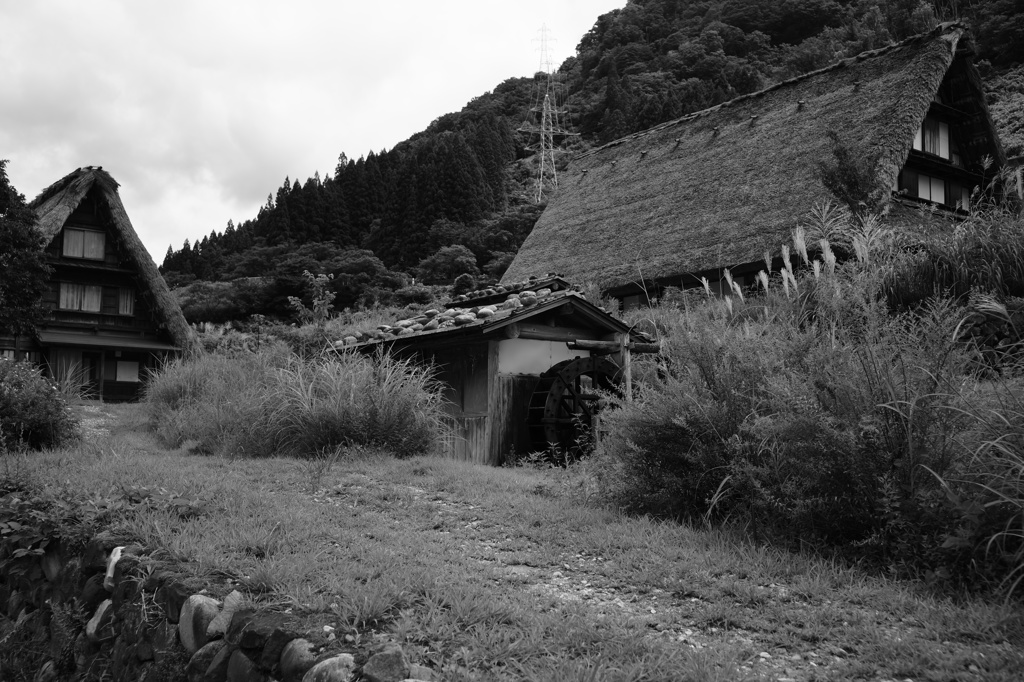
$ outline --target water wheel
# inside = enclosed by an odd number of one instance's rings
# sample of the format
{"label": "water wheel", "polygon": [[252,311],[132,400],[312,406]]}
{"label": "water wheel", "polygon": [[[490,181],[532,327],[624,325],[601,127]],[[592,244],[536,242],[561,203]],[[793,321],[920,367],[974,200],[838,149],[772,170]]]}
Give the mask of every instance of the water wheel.
{"label": "water wheel", "polygon": [[597,356],[580,358],[559,362],[541,375],[531,398],[529,413],[530,433],[535,450],[550,451],[574,457],[580,454],[582,437],[588,431],[599,408],[603,392],[615,391],[619,382],[621,371],[617,364],[606,357]]}

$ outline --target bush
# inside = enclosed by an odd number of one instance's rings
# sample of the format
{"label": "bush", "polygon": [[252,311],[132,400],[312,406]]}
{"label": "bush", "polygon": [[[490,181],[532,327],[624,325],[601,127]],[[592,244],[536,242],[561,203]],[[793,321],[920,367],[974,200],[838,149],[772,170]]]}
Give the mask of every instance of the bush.
{"label": "bush", "polygon": [[189,445],[203,452],[252,457],[284,455],[308,457],[345,447],[368,445],[382,446],[403,457],[432,450],[441,440],[440,395],[428,370],[386,355],[371,358],[355,354],[327,352],[309,360],[295,357],[282,345],[274,345],[259,353],[242,353],[232,356],[208,354],[195,359],[174,361],[151,380],[147,390],[147,403],[152,424],[159,435],[173,446]]}
{"label": "bush", "polygon": [[[725,298],[674,296],[661,306],[630,313],[630,320],[661,337],[662,352],[654,358],[636,358],[633,371],[640,387],[637,401],[601,417],[607,433],[597,453],[606,496],[630,511],[707,523],[736,522],[763,539],[794,547],[813,547],[842,552],[908,576],[949,576],[967,583],[985,573],[998,574],[980,546],[994,535],[990,522],[963,547],[950,540],[971,523],[971,484],[980,477],[962,443],[979,421],[966,410],[975,392],[974,351],[954,339],[965,311],[949,300],[933,298],[911,310],[895,313],[887,306],[886,281],[907,262],[900,254],[875,254],[872,258],[839,265],[819,262],[801,275],[787,268],[784,289],[778,276],[760,281],[766,292],[757,300],[744,300],[741,290]],[[1005,460],[994,469],[1005,474],[1016,470]]]}
{"label": "bush", "polygon": [[58,447],[78,437],[78,423],[64,397],[53,382],[43,376],[40,370],[27,362],[15,362],[0,358],[0,451],[26,448],[35,450]]}
{"label": "bush", "polygon": [[392,293],[391,298],[397,306],[406,306],[418,304],[423,305],[430,303],[434,298],[434,290],[428,287],[420,285],[412,285],[398,289]]}

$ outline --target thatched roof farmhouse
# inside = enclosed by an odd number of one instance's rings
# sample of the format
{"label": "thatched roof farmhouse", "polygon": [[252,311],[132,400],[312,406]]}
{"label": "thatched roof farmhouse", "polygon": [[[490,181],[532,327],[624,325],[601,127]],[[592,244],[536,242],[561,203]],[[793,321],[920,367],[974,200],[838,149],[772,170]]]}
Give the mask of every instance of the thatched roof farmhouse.
{"label": "thatched roof farmhouse", "polygon": [[964,25],[953,23],[897,44],[849,58],[835,65],[630,136],[577,156],[561,176],[558,190],[502,280],[515,281],[532,272],[556,272],[573,281],[595,281],[605,291],[628,300],[651,286],[694,286],[701,275],[717,281],[726,266],[740,282],[762,268],[765,251],[777,254],[807,210],[830,195],[820,179],[819,163],[832,157],[831,133],[866,158],[876,158],[877,186],[906,219],[906,204],[929,204],[953,212],[1006,161],[984,101],[980,77],[971,60],[973,45]]}
{"label": "thatched roof farmhouse", "polygon": [[24,355],[46,366],[54,378],[78,382],[91,394],[106,399],[135,399],[146,370],[154,368],[165,356],[192,349],[197,341],[152,259],[137,235],[119,197],[117,182],[101,168],[81,167],[44,190],[30,205],[37,214],[37,227],[47,240],[45,250],[54,272],[44,302],[51,311],[32,339],[0,340],[0,351],[7,355]]}

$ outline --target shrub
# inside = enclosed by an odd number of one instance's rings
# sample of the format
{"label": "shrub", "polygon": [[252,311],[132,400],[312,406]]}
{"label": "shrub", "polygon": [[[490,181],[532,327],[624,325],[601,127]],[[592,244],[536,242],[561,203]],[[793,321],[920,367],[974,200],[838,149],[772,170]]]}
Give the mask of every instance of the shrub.
{"label": "shrub", "polygon": [[690,294],[669,297],[666,305],[631,314],[662,339],[662,351],[656,358],[638,358],[633,369],[640,387],[638,400],[601,418],[607,433],[598,451],[605,495],[629,510],[708,523],[731,520],[763,538],[789,545],[837,549],[907,575],[948,574],[966,580],[979,573],[964,559],[978,556],[946,543],[964,517],[940,481],[961,476],[969,469],[961,441],[974,422],[964,409],[970,393],[973,351],[954,340],[964,311],[951,301],[933,298],[915,308],[894,313],[887,305],[886,284],[904,262],[900,253],[863,253],[871,257],[842,264],[819,261],[802,274],[787,267],[785,279],[761,277],[763,295],[754,301],[735,289],[732,296],[697,303]]}
{"label": "shrub", "polygon": [[423,305],[430,303],[434,298],[434,292],[431,288],[420,285],[410,285],[396,290],[390,295],[396,305],[405,306],[418,304]]}
{"label": "shrub", "polygon": [[252,457],[283,455],[307,457],[349,446],[372,445],[386,447],[401,457],[430,451],[441,440],[440,395],[428,370],[383,354],[374,358],[348,353],[325,352],[310,360],[293,356],[280,344],[259,352],[227,356],[208,354],[195,359],[174,361],[151,381],[146,394],[151,421],[159,436],[174,446],[189,444],[203,452]]}
{"label": "shrub", "polygon": [[463,273],[456,277],[453,284],[451,294],[454,296],[467,293],[475,289],[477,285],[476,278],[472,275],[468,273]]}
{"label": "shrub", "polygon": [[36,450],[60,446],[78,437],[78,423],[64,397],[53,382],[43,376],[41,370],[26,362],[15,362],[0,358],[0,450],[26,448]]}

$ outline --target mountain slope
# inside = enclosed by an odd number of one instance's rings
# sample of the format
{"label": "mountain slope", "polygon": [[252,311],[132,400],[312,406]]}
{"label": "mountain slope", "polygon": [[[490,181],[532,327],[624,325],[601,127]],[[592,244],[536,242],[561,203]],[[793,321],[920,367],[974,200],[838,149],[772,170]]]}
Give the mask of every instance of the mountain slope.
{"label": "mountain slope", "polygon": [[[252,305],[229,314],[287,314],[286,296],[301,294],[302,270],[335,274],[339,307],[375,302],[414,276],[430,276],[417,265],[448,245],[466,245],[477,261],[470,273],[500,276],[544,207],[530,202],[536,161],[517,129],[527,115],[545,75],[532,77],[509,79],[395,147],[351,161],[342,153],[333,177],[284,182],[254,218],[168,252],[162,268],[171,285],[259,276],[274,279],[274,305]],[[981,49],[980,64],[989,79],[993,112],[1010,155],[1024,153],[1024,72],[1013,64],[1024,56],[1024,6],[1019,1],[899,0],[631,0],[624,8],[601,15],[579,43],[576,55],[562,64],[557,74],[567,86],[572,124],[581,135],[566,153],[584,149],[765,87],[773,83],[928,29],[938,20],[961,16],[973,22]],[[353,282],[352,262],[368,267],[359,282]]]}

